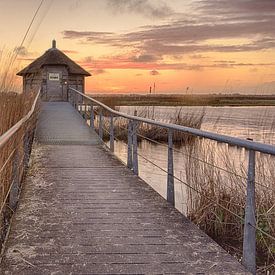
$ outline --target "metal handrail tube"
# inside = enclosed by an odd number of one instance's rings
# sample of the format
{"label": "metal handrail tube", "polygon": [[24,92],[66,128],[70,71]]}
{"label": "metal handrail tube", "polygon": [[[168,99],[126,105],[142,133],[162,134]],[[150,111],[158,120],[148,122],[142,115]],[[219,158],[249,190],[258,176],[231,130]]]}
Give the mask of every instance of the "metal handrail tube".
{"label": "metal handrail tube", "polygon": [[32,106],[29,112],[20,120],[13,126],[7,131],[2,135],[0,137],[0,150],[8,141],[22,126],[25,122],[29,120],[29,119],[33,114],[35,110],[36,105],[40,95],[40,91],[41,91],[40,89],[36,96]]}
{"label": "metal handrail tube", "polygon": [[197,136],[210,139],[215,141],[245,148],[249,150],[252,150],[267,154],[275,155],[275,146],[273,145],[266,144],[229,136],[215,133],[197,129],[168,123],[160,122],[149,119],[130,115],[120,112],[116,111],[112,109],[106,105],[86,95],[73,88],[69,87],[69,89],[100,106],[112,114],[118,116],[131,120],[150,124],[158,126],[164,128],[183,132]]}

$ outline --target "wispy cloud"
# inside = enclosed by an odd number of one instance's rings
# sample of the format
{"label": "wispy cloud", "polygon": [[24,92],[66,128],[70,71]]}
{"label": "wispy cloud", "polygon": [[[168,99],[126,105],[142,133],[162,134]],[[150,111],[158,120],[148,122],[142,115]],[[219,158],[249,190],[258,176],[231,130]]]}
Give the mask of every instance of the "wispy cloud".
{"label": "wispy cloud", "polygon": [[[193,17],[177,14],[163,1],[135,0],[107,0],[108,9],[116,13],[132,12],[164,18],[170,16],[163,24],[143,26],[135,30],[123,33],[67,30],[63,30],[63,38],[68,39],[75,39],[85,43],[98,44],[116,48],[120,51],[125,48],[129,54],[122,56],[109,56],[95,60],[97,67],[102,69],[111,68],[129,68],[155,70],[167,69],[176,70],[202,70],[206,68],[229,68],[244,67],[275,66],[272,62],[268,63],[238,62],[228,60],[212,61],[208,53],[224,53],[257,52],[265,50],[275,49],[275,0],[242,0],[238,1],[216,0],[198,0],[193,2],[197,17]],[[193,62],[188,63],[184,60],[187,55]],[[87,58],[86,63],[93,64]],[[204,63],[200,62],[204,58]]]}
{"label": "wispy cloud", "polygon": [[27,57],[32,55],[33,53],[28,51],[28,49],[26,47],[22,46],[18,47],[17,46],[14,50],[14,52],[15,52],[17,53],[19,57]]}
{"label": "wispy cloud", "polygon": [[153,2],[149,0],[108,0],[107,3],[107,8],[112,12],[115,14],[126,13],[134,13],[142,15],[146,17],[160,18],[164,18],[169,16],[173,14],[173,10],[164,1],[160,0]]}
{"label": "wispy cloud", "polygon": [[65,50],[67,49],[61,51],[64,52],[66,54],[76,54],[80,52],[73,50]]}
{"label": "wispy cloud", "polygon": [[118,55],[114,56],[106,56],[103,58],[95,58],[87,57],[77,62],[90,71],[95,69],[100,71],[101,70],[105,71],[107,69],[134,69],[155,71],[164,70],[182,70],[201,71],[207,68],[214,68],[233,69],[239,67],[245,67],[249,68],[260,67],[264,67],[275,66],[275,62],[265,63],[245,63],[237,62],[233,60],[217,60],[211,61],[204,63],[190,63],[178,62],[174,63],[170,62],[166,62],[161,60],[153,62],[137,62],[133,61],[131,56],[129,57],[122,55]]}
{"label": "wispy cloud", "polygon": [[107,71],[103,69],[94,69],[96,70],[91,70],[92,75],[98,75],[107,73]]}
{"label": "wispy cloud", "polygon": [[156,76],[161,74],[156,70],[152,70],[151,72],[150,70],[150,75]]}

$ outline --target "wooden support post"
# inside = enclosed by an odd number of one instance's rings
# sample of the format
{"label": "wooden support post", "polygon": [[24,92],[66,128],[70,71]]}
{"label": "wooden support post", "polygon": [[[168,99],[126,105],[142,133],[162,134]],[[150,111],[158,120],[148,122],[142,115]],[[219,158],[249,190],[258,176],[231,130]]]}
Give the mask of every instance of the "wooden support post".
{"label": "wooden support post", "polygon": [[175,202],[174,185],[174,178],[173,151],[173,130],[169,129],[168,132],[168,161],[167,166],[168,170],[167,179],[167,201],[173,205],[174,206],[175,206]]}
{"label": "wooden support post", "polygon": [[99,136],[102,140],[103,138],[103,114],[102,107],[100,107],[99,116]]}
{"label": "wooden support post", "polygon": [[110,114],[110,148],[111,152],[114,152],[114,121],[113,114]]}
{"label": "wooden support post", "polygon": [[251,150],[249,152],[248,168],[247,189],[246,203],[245,212],[244,234],[243,245],[243,258],[242,263],[252,274],[256,274],[256,227],[255,229],[256,223],[256,215],[255,211],[256,207],[255,202],[255,151]]}
{"label": "wooden support post", "polygon": [[76,108],[79,113],[79,96],[76,92],[76,98],[77,106],[76,107],[78,108]]}
{"label": "wooden support post", "polygon": [[12,167],[12,184],[9,195],[9,207],[13,210],[15,210],[16,207],[18,202],[19,188],[20,173],[19,164],[20,160],[19,159],[19,153],[17,149],[14,154],[13,162]]}
{"label": "wooden support post", "polygon": [[94,114],[93,104],[91,101],[90,106],[91,107],[90,114],[90,127],[93,129],[95,129],[94,122],[95,117]]}
{"label": "wooden support post", "polygon": [[32,130],[28,130],[24,136],[23,141],[23,178],[26,175],[28,167],[29,160],[30,158],[32,142],[33,142],[33,138],[34,134]]}
{"label": "wooden support post", "polygon": [[[85,109],[83,97],[81,94],[81,106],[80,113],[83,118],[84,118],[84,113]],[[83,109],[84,106],[84,111]]]}
{"label": "wooden support post", "polygon": [[128,127],[128,146],[127,163],[127,167],[130,169],[134,168],[133,167],[133,145],[132,147],[133,142],[132,131],[133,125],[132,127],[132,122],[133,121],[129,120]]}
{"label": "wooden support post", "polygon": [[87,105],[84,99],[83,103],[84,107],[84,111],[83,115],[82,115],[85,121],[87,120]]}
{"label": "wooden support post", "polygon": [[136,121],[134,121],[133,124],[132,136],[133,138],[133,168],[134,174],[138,175],[138,152],[137,135],[137,127],[138,125]]}

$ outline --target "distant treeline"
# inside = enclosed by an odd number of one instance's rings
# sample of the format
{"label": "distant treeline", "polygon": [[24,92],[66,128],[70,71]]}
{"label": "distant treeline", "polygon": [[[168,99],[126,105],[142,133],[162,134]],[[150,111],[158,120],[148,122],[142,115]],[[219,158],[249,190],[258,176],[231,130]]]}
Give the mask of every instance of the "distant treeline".
{"label": "distant treeline", "polygon": [[275,95],[242,95],[238,94],[230,95],[218,95],[214,94],[208,95],[201,94],[193,95],[163,94],[149,94],[145,95],[131,94],[88,94],[98,100],[110,106],[275,106]]}

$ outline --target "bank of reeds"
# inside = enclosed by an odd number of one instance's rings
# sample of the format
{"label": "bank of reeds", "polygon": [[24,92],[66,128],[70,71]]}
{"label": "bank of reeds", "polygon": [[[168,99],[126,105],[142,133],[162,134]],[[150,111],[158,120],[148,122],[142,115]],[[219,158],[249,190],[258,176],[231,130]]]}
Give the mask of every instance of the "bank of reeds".
{"label": "bank of reeds", "polygon": [[[167,120],[165,122],[193,128],[200,129],[202,124],[205,113],[203,109],[200,113],[190,113],[186,115],[182,113],[182,108],[178,109],[180,110],[175,110],[173,115]],[[138,122],[137,127],[138,141],[146,138],[154,140],[158,142],[167,142],[167,129],[162,128],[158,126],[142,122]],[[118,117],[114,117],[114,130],[116,138],[123,141],[127,141],[128,135],[128,119]],[[194,140],[194,136],[178,131],[173,131],[173,142],[177,145],[181,145],[190,143]],[[137,116],[150,119],[155,120],[155,107],[144,107],[146,108],[138,112],[135,112]],[[109,138],[110,120],[109,113],[103,111],[103,122],[104,134],[103,139],[107,140]],[[99,126],[98,120],[99,108],[96,108],[95,111],[96,116],[95,120],[95,124],[97,131]],[[115,107],[116,111],[120,108]],[[90,117],[89,113],[87,117]]]}
{"label": "bank of reeds", "polygon": [[[218,146],[213,142],[196,139],[195,142],[184,149],[189,157],[186,163],[186,180],[198,193],[188,188],[188,208],[187,213],[188,217],[229,252],[241,259],[242,253],[243,231],[243,223],[245,206],[246,194],[247,161],[241,161],[239,157],[234,156],[234,148],[225,146]],[[257,153],[256,164],[256,221],[259,228],[271,236],[275,237],[275,167],[275,157]],[[265,274],[266,271],[275,272],[275,244],[274,240],[258,230],[257,233],[257,258],[258,272]],[[243,159],[247,158],[247,152],[243,152]],[[213,164],[223,168],[223,170],[214,167]]]}
{"label": "bank of reeds", "polygon": [[[11,205],[10,198],[10,192],[12,184],[17,180],[21,183],[27,168],[28,159],[30,152],[33,135],[36,119],[36,115],[33,115],[32,118],[21,127],[0,150],[0,229],[0,248],[4,241],[12,214],[14,210],[14,205]],[[25,116],[30,109],[35,97],[35,93],[23,94],[4,92],[0,92],[0,136],[3,134],[13,126],[21,119]]]}

